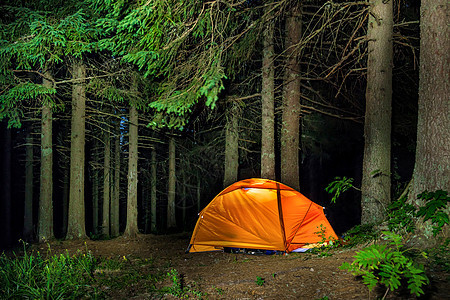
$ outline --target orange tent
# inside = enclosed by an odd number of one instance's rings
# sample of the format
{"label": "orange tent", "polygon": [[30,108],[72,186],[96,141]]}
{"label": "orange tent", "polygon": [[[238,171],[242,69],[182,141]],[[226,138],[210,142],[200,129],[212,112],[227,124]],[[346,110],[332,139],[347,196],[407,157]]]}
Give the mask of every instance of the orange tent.
{"label": "orange tent", "polygon": [[271,180],[254,178],[240,181],[233,184],[217,195],[200,213],[188,248],[189,252],[197,252],[222,250],[226,247],[283,251],[290,252],[307,244],[311,244],[338,238],[325,216],[322,207],[316,204],[297,191],[283,184]]}

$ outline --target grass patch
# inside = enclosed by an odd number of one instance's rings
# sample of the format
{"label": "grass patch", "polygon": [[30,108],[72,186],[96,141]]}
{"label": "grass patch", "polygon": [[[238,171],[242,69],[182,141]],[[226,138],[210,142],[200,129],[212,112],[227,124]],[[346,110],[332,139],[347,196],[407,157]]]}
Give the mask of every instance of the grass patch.
{"label": "grass patch", "polygon": [[96,290],[90,285],[93,281],[93,273],[96,267],[97,262],[90,252],[83,253],[80,251],[72,256],[67,253],[45,257],[38,252],[35,254],[30,254],[25,250],[22,256],[14,254],[13,257],[7,257],[4,253],[0,257],[0,294],[7,299],[25,298],[30,299],[74,299],[83,296],[88,296],[92,298],[96,298]]}
{"label": "grass patch", "polygon": [[[153,258],[131,260],[125,257],[107,258],[95,258],[87,248],[83,251],[79,250],[75,255],[69,255],[68,251],[62,254],[51,254],[50,246],[44,255],[39,252],[27,251],[25,243],[23,254],[15,254],[8,256],[4,254],[0,255],[0,294],[2,299],[102,299],[112,295],[120,295],[125,298],[141,294],[147,294],[163,296],[169,294],[179,297],[188,297],[201,298],[202,294],[193,287],[184,285],[183,277],[176,269],[159,268],[155,266]],[[164,286],[167,280],[172,286]]]}

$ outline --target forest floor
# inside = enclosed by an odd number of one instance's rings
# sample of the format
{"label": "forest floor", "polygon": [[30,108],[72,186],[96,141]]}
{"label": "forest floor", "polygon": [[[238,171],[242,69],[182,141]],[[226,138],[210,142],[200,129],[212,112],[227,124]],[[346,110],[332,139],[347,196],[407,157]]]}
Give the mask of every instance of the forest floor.
{"label": "forest floor", "polygon": [[[70,254],[89,251],[102,262],[101,267],[96,270],[94,275],[95,281],[94,286],[103,298],[110,299],[176,299],[180,298],[225,299],[375,299],[383,297],[385,289],[380,287],[370,293],[361,280],[344,271],[339,270],[339,266],[345,261],[350,262],[357,249],[334,249],[331,256],[321,257],[311,253],[298,253],[286,255],[263,255],[233,254],[218,252],[184,254],[190,239],[190,234],[160,235],[140,235],[134,239],[126,239],[122,237],[110,240],[64,241],[54,241],[48,244],[42,244],[32,247],[42,253],[51,249],[52,254],[64,253],[67,249]],[[434,270],[428,273],[431,283],[422,299],[449,299],[450,291],[449,274]],[[417,299],[406,292],[389,292],[386,299]]]}

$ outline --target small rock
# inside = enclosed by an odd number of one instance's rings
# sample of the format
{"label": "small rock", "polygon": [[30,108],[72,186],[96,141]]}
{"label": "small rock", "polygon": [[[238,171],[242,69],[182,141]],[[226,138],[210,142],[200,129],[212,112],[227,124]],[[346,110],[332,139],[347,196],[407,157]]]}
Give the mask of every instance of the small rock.
{"label": "small rock", "polygon": [[312,268],[309,270],[312,272],[314,272],[314,269]]}

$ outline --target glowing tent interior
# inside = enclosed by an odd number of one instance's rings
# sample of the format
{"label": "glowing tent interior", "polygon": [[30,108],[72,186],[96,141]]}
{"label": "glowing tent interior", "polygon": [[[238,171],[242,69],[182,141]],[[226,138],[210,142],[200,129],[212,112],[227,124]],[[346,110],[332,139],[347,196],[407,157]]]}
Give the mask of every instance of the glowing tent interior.
{"label": "glowing tent interior", "polygon": [[313,202],[297,191],[281,183],[266,179],[253,178],[236,182],[225,189],[214,198],[200,213],[187,252],[215,251],[227,248],[236,248],[270,250],[289,252],[307,245],[338,238],[327,219],[321,206]]}

